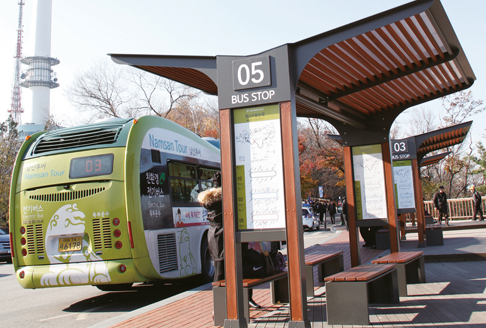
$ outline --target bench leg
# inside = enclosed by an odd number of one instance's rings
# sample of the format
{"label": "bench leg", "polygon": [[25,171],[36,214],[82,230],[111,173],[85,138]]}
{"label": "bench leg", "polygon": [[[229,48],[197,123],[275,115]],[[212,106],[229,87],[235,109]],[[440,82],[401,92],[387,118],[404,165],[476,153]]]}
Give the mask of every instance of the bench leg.
{"label": "bench leg", "polygon": [[399,296],[402,297],[406,297],[407,295],[407,283],[409,282],[408,277],[406,270],[406,269],[410,267],[406,267],[403,263],[398,263],[397,266],[397,276],[399,288]]}
{"label": "bench leg", "polygon": [[307,265],[305,266],[306,276],[306,293],[307,297],[313,297],[314,295],[314,276],[313,271],[314,269],[312,265]]}
{"label": "bench leg", "polygon": [[274,304],[281,303],[290,303],[289,292],[288,279],[288,275],[287,275],[283,277],[270,283],[271,296],[273,305]]}
{"label": "bench leg", "polygon": [[318,267],[318,281],[323,282],[325,277],[332,275],[336,273],[344,271],[343,258],[342,254],[339,256],[329,261],[321,263]]}
{"label": "bench leg", "polygon": [[217,326],[224,326],[224,321],[226,318],[226,292],[225,287],[213,287],[213,301],[214,325]]}
{"label": "bench leg", "polygon": [[[226,309],[226,287],[213,287],[213,309],[214,317],[213,321],[215,326],[223,326],[227,316]],[[246,323],[250,323],[248,288],[243,288],[243,304]]]}
{"label": "bench leg", "polygon": [[326,305],[327,323],[330,325],[369,325],[368,289],[366,282],[326,282]]}
{"label": "bench leg", "polygon": [[369,303],[382,304],[395,303],[399,303],[399,295],[398,276],[396,269],[376,280],[369,282],[368,291],[369,289]]}
{"label": "bench leg", "polygon": [[424,257],[420,257],[420,258],[413,261],[407,264],[406,264],[405,268],[407,281],[407,284],[420,283],[424,283],[426,282],[425,275],[425,270]]}

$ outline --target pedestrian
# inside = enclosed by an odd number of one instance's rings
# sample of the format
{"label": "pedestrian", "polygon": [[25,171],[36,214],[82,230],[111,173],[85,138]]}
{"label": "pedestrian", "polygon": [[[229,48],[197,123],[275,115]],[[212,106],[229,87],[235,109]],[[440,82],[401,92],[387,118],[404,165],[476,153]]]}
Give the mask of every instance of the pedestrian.
{"label": "pedestrian", "polygon": [[442,222],[442,218],[444,218],[447,226],[449,226],[449,218],[448,211],[447,196],[444,190],[444,186],[440,186],[439,188],[439,192],[437,192],[434,196],[433,202],[435,207],[439,214],[438,215],[438,223],[441,224]]}
{"label": "pedestrian", "polygon": [[475,186],[471,186],[470,189],[471,192],[473,197],[473,215],[472,220],[475,221],[476,219],[477,214],[479,213],[480,219],[480,221],[484,221],[482,207],[482,198],[478,191],[475,190]]}
{"label": "pedestrian", "polygon": [[318,214],[319,214],[319,219],[321,224],[322,224],[325,217],[326,208],[325,203],[320,203]]}
{"label": "pedestrian", "polygon": [[369,227],[361,227],[359,228],[361,236],[365,242],[365,244],[361,246],[363,247],[369,247],[372,249],[376,249],[376,232],[381,229],[383,229],[383,226],[373,226]]}
{"label": "pedestrian", "polygon": [[346,199],[347,198],[343,197],[342,206],[341,223],[341,225],[346,225],[346,227],[348,227],[347,218],[347,204]]}
{"label": "pedestrian", "polygon": [[217,281],[225,279],[224,264],[224,251],[223,228],[222,201],[221,176],[221,172],[218,171],[212,178],[212,187],[198,194],[198,202],[208,211],[207,218],[210,223],[207,236],[208,240],[208,247],[212,258],[214,262],[214,266],[215,272],[213,281]]}
{"label": "pedestrian", "polygon": [[333,224],[335,224],[336,205],[337,204],[333,201],[332,201],[329,206],[329,212],[332,225]]}

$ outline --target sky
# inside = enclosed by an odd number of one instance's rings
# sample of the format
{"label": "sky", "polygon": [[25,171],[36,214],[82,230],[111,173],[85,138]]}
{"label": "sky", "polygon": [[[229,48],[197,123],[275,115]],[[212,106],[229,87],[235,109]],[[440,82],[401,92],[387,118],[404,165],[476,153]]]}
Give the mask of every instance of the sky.
{"label": "sky", "polygon": [[[175,1],[159,0],[52,0],[52,25],[51,56],[60,60],[60,64],[53,67],[61,87],[51,90],[51,115],[65,126],[84,124],[78,111],[68,100],[67,87],[73,83],[73,76],[88,69],[101,59],[107,59],[109,53],[130,54],[193,55],[252,55],[283,44],[296,42],[301,40],[410,2],[405,0],[348,0],[344,1],[328,0],[249,0],[241,1],[219,0],[179,0]],[[441,0],[443,5],[473,70],[477,79],[471,89],[475,99],[486,99],[486,45],[484,34],[486,30],[486,0]],[[6,120],[10,107],[14,75],[19,5],[17,0],[0,0],[0,111],[0,121]],[[23,39],[23,56],[33,56],[33,44],[32,15],[34,0],[24,0]],[[474,122],[471,132],[475,143],[486,138],[485,125],[486,113],[472,117]],[[30,106],[31,90],[22,88],[22,108]],[[435,111],[439,111],[441,104],[439,99],[422,105]],[[398,121],[406,121],[411,108],[398,117]]]}

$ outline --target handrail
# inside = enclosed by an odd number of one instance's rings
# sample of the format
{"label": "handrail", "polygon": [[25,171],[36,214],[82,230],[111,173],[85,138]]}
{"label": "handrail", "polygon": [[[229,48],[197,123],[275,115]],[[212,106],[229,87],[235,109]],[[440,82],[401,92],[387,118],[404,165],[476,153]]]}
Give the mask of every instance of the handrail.
{"label": "handrail", "polygon": [[[468,198],[450,199],[447,200],[449,213],[449,217],[452,219],[468,219],[472,218],[473,214],[473,198],[472,197]],[[434,207],[432,199],[428,201],[424,201],[424,209],[432,215],[437,218],[438,214]],[[486,196],[482,196],[482,209],[484,214]]]}

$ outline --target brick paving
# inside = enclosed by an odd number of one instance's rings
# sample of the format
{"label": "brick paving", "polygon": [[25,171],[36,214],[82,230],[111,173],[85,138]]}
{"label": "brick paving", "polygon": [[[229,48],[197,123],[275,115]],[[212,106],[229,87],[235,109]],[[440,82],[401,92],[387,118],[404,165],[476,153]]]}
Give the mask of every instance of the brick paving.
{"label": "brick paving", "polygon": [[[450,262],[426,263],[426,273],[427,283],[408,285],[408,297],[400,297],[400,304],[370,307],[370,327],[486,327],[486,261],[471,261],[469,262]],[[132,327],[214,327],[212,320],[212,292],[208,284],[206,288],[182,298],[165,304],[155,309],[112,325],[117,328]],[[263,286],[254,290],[254,300],[264,307],[260,310],[250,312],[251,320],[248,327],[254,328],[289,327],[289,307],[285,305],[271,305],[269,287]],[[314,245],[305,250],[306,254],[343,251],[345,269],[350,268],[350,255],[348,233],[344,231],[338,231],[337,236],[323,244]],[[325,287],[317,286],[314,298],[308,298],[308,317],[313,328],[328,327],[326,320],[326,310]],[[379,256],[384,251],[360,248],[361,263],[367,263]],[[486,246],[486,228],[475,231],[475,241]],[[447,247],[447,238],[454,238],[453,231],[444,233],[444,242]],[[410,235],[409,242],[415,239]],[[432,246],[421,250],[433,249]],[[335,326],[339,327],[353,327],[351,326]]]}

